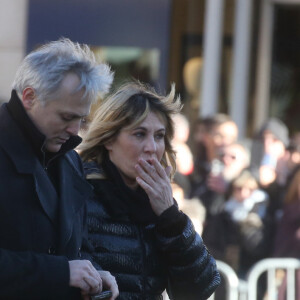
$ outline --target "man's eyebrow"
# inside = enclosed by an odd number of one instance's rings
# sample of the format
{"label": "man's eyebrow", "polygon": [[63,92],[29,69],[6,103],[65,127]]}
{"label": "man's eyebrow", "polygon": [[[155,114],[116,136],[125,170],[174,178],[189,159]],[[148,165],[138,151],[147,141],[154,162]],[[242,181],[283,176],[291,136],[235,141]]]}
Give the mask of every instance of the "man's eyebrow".
{"label": "man's eyebrow", "polygon": [[71,118],[81,118],[89,116],[85,114],[83,115],[79,115],[72,112],[67,112],[65,111],[60,113],[63,115],[65,115]]}

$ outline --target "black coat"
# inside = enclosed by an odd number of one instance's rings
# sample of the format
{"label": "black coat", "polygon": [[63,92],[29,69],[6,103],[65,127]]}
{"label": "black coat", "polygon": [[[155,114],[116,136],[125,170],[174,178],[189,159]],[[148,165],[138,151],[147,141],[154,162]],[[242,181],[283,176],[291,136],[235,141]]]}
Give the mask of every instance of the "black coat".
{"label": "black coat", "polygon": [[[0,299],[80,299],[79,289],[69,289],[69,260],[79,259],[84,227],[83,226],[86,210],[85,201],[91,192],[91,187],[84,179],[80,173],[80,159],[76,153],[58,156],[58,181],[59,191],[57,192],[54,187],[34,152],[32,147],[8,111],[7,104],[3,104],[0,109],[0,176],[1,180],[0,189]],[[55,214],[58,208],[59,214]]]}
{"label": "black coat", "polygon": [[148,300],[161,299],[162,292],[167,288],[171,299],[181,300],[198,299],[196,300],[206,299],[212,294],[220,282],[220,278],[216,268],[215,260],[208,252],[202,241],[201,237],[196,233],[190,220],[181,213],[184,224],[180,233],[162,230],[158,225],[161,221],[159,216],[156,223],[145,225],[132,221],[128,214],[124,214],[111,203],[117,203],[116,197],[120,198],[124,196],[112,180],[105,177],[103,171],[92,163],[84,165],[88,173],[102,172],[103,179],[95,179],[89,180],[94,187],[94,197],[88,200],[88,220],[89,240],[95,249],[92,260],[97,268],[99,265],[113,274],[116,278],[119,287],[120,295],[118,299],[123,300]]}

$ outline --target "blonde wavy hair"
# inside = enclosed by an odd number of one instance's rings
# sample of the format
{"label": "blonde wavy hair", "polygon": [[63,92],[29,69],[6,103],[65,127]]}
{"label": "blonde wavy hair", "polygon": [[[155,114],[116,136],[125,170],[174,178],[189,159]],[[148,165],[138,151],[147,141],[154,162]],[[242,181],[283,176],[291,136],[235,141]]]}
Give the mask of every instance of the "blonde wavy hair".
{"label": "blonde wavy hair", "polygon": [[86,133],[82,144],[79,149],[83,161],[95,161],[100,164],[103,160],[107,152],[105,145],[116,138],[121,130],[126,127],[130,129],[135,127],[142,122],[143,122],[149,113],[153,112],[159,115],[165,123],[166,128],[165,141],[165,151],[161,161],[163,168],[171,164],[173,176],[176,170],[175,153],[172,147],[171,143],[174,133],[174,127],[172,119],[172,115],[179,113],[182,107],[180,97],[175,95],[175,85],[171,84],[171,90],[169,94],[165,96],[157,94],[152,87],[137,81],[124,84],[114,93],[102,101],[97,109]]}

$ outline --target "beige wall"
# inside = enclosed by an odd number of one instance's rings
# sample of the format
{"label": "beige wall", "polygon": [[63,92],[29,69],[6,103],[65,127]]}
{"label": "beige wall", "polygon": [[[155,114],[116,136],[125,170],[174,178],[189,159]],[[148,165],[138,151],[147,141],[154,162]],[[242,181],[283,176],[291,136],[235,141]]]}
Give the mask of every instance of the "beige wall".
{"label": "beige wall", "polygon": [[5,101],[9,100],[11,89],[11,85],[18,66],[25,54],[26,37],[27,19],[27,6],[28,0],[0,0],[0,101]]}

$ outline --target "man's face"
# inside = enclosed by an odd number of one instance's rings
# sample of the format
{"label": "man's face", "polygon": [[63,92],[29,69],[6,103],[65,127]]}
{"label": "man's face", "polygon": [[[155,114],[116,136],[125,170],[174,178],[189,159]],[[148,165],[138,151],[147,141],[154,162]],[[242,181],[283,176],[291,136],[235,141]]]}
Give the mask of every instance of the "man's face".
{"label": "man's face", "polygon": [[23,98],[22,100],[25,108],[29,116],[40,131],[42,133],[46,136],[45,149],[50,152],[58,152],[63,144],[73,135],[77,135],[81,124],[82,118],[86,117],[89,113],[90,107],[89,101],[81,100],[84,93],[83,89],[74,93],[74,91],[79,84],[79,78],[74,74],[71,73],[66,75],[56,95],[50,100],[44,104],[39,101],[35,94],[33,89],[28,88],[23,91]]}
{"label": "man's face", "polygon": [[223,172],[226,179],[230,180],[237,176],[246,166],[247,168],[247,155],[243,147],[237,144],[233,144],[223,148],[223,149],[220,153],[220,158],[221,160],[224,164],[224,170]]}
{"label": "man's face", "polygon": [[233,143],[237,140],[238,135],[238,131],[237,127],[235,123],[231,121],[229,121],[214,127],[212,136],[213,138],[213,142],[216,148],[216,151],[218,151],[222,148]]}
{"label": "man's face", "polygon": [[285,147],[283,143],[278,139],[277,139],[273,133],[267,130],[263,132],[263,138],[265,153],[267,153],[277,159],[283,156],[285,152]]}

